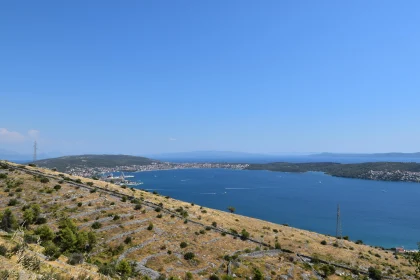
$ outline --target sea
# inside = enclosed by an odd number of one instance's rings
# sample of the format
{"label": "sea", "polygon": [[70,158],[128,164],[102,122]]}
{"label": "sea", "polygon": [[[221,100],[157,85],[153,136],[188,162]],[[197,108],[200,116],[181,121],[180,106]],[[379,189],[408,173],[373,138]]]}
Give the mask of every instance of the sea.
{"label": "sea", "polygon": [[[183,169],[129,173],[125,174],[134,176],[131,180],[144,182],[138,188],[157,192],[162,195],[207,207],[226,211],[229,206],[235,207],[237,214],[243,215],[320,233],[332,235],[336,235],[337,207],[339,203],[343,237],[348,235],[351,240],[361,240],[366,244],[388,248],[401,247],[408,249],[417,249],[417,244],[420,240],[420,183],[374,181],[333,177],[320,172],[292,173],[261,171],[221,169]],[[419,158],[371,158],[303,157],[281,157],[277,161],[297,162],[324,161],[351,163],[370,161],[419,161]]]}

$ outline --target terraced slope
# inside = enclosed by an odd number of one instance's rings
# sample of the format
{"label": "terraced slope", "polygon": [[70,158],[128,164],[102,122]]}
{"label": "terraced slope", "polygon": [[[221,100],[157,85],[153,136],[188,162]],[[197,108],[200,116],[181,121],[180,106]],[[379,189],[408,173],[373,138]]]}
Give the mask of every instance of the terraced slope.
{"label": "terraced slope", "polygon": [[[208,279],[212,274],[227,279],[235,278],[272,279],[320,279],[330,274],[329,278],[364,277],[370,266],[390,278],[411,278],[415,270],[403,256],[397,258],[390,252],[343,240],[339,242],[335,238],[221,211],[206,208],[139,190],[124,188],[104,182],[69,176],[53,171],[8,163],[3,163],[0,173],[4,174],[0,180],[0,210],[3,214],[8,208],[20,223],[27,220],[29,214],[23,210],[41,207],[37,222],[27,223],[18,231],[2,232],[0,242],[5,244],[7,258],[0,256],[0,270],[10,266],[8,262],[16,264],[16,271],[33,275],[60,275],[64,280],[69,274],[81,277],[101,278],[104,274],[119,277],[162,279],[166,277],[174,277],[190,279]],[[96,242],[85,239],[79,252],[63,246],[63,238],[65,225],[74,224],[75,238],[89,232],[96,237]],[[13,249],[20,244],[27,254],[33,255],[42,262],[39,269],[23,266]],[[56,236],[46,243],[35,239],[40,236],[38,228],[48,226]],[[45,249],[53,243],[60,245],[58,260]]]}

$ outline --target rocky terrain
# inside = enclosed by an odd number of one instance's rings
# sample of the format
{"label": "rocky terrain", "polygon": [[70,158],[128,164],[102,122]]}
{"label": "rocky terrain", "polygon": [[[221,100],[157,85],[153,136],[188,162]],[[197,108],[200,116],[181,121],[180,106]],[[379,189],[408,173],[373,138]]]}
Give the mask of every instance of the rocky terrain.
{"label": "rocky terrain", "polygon": [[203,207],[190,202],[180,201],[154,193],[118,186],[104,182],[60,173],[52,170],[0,162],[0,229],[0,279],[103,279],[108,278],[141,279],[352,279],[370,277],[374,279],[414,279],[415,269],[404,255],[397,255],[393,252],[290,227]]}

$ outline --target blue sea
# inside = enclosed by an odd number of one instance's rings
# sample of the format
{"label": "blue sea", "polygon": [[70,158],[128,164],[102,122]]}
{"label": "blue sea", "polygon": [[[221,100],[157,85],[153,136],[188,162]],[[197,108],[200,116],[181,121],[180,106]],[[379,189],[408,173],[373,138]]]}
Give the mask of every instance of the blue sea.
{"label": "blue sea", "polygon": [[417,249],[417,243],[420,239],[420,183],[386,182],[332,177],[318,172],[298,173],[218,169],[189,169],[130,173],[136,177],[132,179],[144,182],[139,188],[157,192],[187,202],[193,202],[202,206],[227,211],[227,207],[232,206],[236,208],[236,213],[277,223],[326,234],[335,235],[336,225],[337,204],[340,204],[343,236],[347,235],[352,240],[362,239],[364,243],[388,248],[402,246],[408,249]]}

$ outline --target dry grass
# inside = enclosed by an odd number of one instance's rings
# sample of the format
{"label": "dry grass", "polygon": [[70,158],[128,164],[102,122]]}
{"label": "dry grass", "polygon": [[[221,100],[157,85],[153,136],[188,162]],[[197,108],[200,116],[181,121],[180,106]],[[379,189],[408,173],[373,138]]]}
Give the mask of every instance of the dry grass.
{"label": "dry grass", "polygon": [[[134,204],[98,190],[92,194],[89,190],[76,187],[66,182],[61,184],[62,188],[57,191],[49,191],[60,181],[59,172],[26,166],[27,170],[39,171],[57,177],[45,185],[24,171],[9,172],[9,179],[23,180],[22,191],[12,196],[20,201],[20,205],[9,207],[18,218],[22,217],[21,206],[26,203],[40,203],[52,229],[57,230],[57,222],[60,217],[73,216],[78,226],[87,224],[84,229],[91,230],[89,223],[103,220],[101,229],[97,230],[99,245],[92,256],[92,261],[108,262],[116,259],[126,251],[125,258],[135,261],[142,262],[148,267],[163,274],[183,277],[187,271],[192,271],[197,279],[199,275],[226,274],[228,262],[222,257],[247,250],[269,249],[248,240],[243,241],[230,235],[222,236],[221,233],[190,222],[184,224],[184,219],[172,216],[164,211],[158,213],[151,207],[143,205],[142,210],[134,210]],[[242,228],[250,233],[251,238],[273,246],[277,242],[285,249],[304,255],[313,256],[336,263],[345,264],[355,268],[366,269],[372,265],[386,272],[392,265],[401,271],[395,275],[402,276],[412,274],[414,270],[403,257],[397,259],[389,252],[343,240],[341,247],[334,247],[335,238],[316,233],[216,210],[205,208],[208,213],[203,213],[199,206],[139,190],[134,191],[104,182],[70,176],[73,179],[79,179],[84,183],[93,182],[95,186],[115,191],[121,194],[132,195],[146,202],[162,203],[164,208],[174,211],[180,206],[188,211],[188,219],[211,226],[214,221],[219,229],[234,229],[241,233]],[[265,276],[275,277],[292,273],[294,278],[299,279],[305,273],[309,279],[316,276],[313,271],[301,263],[295,254],[285,254],[277,256],[265,256],[257,258],[244,257],[238,265],[233,267],[233,272],[240,278],[252,276],[254,268],[258,268]],[[63,256],[61,261],[46,262],[50,271],[74,271],[81,267],[67,265]],[[5,191],[5,187],[0,187],[1,210],[7,208],[8,195]],[[114,256],[109,253],[109,248],[114,248],[123,245],[123,250]],[[182,256],[187,252],[193,252],[196,256],[193,261],[187,261]],[[97,267],[86,264],[83,271],[92,271],[92,277],[99,277],[94,273]],[[106,219],[116,214],[122,217],[118,220]],[[124,240],[128,236],[132,238],[131,244],[125,244]],[[129,252],[131,248],[145,243],[143,247]],[[184,241],[189,245],[185,248],[180,248],[179,244]],[[144,229],[153,222],[153,230]],[[31,250],[42,252],[42,248],[35,247]],[[326,240],[328,245],[321,245],[321,240]],[[162,214],[162,218],[158,218],[157,214]],[[82,207],[76,206],[81,201]],[[381,255],[379,259],[375,254]],[[143,222],[135,222],[148,219]]]}

